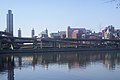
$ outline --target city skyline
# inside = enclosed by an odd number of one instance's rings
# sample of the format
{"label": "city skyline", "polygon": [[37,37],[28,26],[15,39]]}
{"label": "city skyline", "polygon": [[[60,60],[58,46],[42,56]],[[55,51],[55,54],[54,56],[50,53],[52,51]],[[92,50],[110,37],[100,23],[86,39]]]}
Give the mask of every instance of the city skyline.
{"label": "city skyline", "polygon": [[116,27],[117,28],[119,28],[120,25],[119,20],[120,17],[118,16],[120,15],[119,11],[120,10],[115,8],[115,4],[111,3],[104,3],[105,0],[103,1],[100,0],[91,2],[92,1],[87,0],[83,1],[78,0],[72,1],[74,0],[64,0],[58,1],[52,0],[50,1],[46,0],[42,1],[42,0],[31,1],[25,0],[27,1],[20,0],[22,1],[14,1],[4,0],[6,1],[1,1],[0,6],[1,7],[0,12],[0,30],[4,31],[7,26],[6,25],[6,16],[7,10],[11,9],[14,15],[14,34],[16,37],[18,32],[17,32],[19,28],[21,28],[23,37],[24,36],[31,36],[31,32],[32,28],[34,28],[36,33],[35,35],[37,35],[46,28],[49,30],[49,33],[53,32],[62,31],[66,31],[66,30],[68,26],[75,27],[84,28],[89,29],[93,31],[100,31],[100,29],[109,25],[112,25]]}

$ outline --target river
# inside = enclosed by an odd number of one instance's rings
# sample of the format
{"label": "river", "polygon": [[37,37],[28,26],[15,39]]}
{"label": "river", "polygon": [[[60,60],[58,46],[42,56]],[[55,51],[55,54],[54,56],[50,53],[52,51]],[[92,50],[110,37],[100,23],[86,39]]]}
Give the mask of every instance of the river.
{"label": "river", "polygon": [[120,51],[84,51],[82,52],[59,52],[41,53],[24,53],[4,54],[0,54],[0,80],[120,80]]}

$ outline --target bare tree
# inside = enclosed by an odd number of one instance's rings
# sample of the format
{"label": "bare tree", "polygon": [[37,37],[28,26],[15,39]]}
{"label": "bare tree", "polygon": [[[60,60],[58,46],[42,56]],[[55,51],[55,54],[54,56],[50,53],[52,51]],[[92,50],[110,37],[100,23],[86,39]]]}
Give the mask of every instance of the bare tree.
{"label": "bare tree", "polygon": [[120,0],[108,0],[104,2],[107,3],[115,3],[116,4],[116,8],[120,8]]}

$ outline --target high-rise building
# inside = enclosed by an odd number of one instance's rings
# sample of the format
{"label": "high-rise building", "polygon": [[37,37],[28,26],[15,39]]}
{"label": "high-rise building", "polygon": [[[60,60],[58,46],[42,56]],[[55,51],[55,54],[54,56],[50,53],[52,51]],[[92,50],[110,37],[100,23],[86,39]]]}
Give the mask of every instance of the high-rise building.
{"label": "high-rise building", "polygon": [[72,35],[72,31],[69,25],[66,32],[66,38],[72,38],[71,33]]}
{"label": "high-rise building", "polygon": [[32,38],[35,36],[35,31],[33,27],[31,34]]}
{"label": "high-rise building", "polygon": [[18,33],[18,37],[21,37],[21,29],[19,27]]}
{"label": "high-rise building", "polygon": [[6,31],[12,34],[13,37],[13,15],[11,10],[8,10],[7,19],[7,30]]}

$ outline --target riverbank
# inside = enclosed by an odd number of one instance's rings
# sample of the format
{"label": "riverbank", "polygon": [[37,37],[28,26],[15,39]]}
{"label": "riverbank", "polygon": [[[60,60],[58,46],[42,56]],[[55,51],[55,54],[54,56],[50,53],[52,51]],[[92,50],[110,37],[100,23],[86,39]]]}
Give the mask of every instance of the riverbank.
{"label": "riverbank", "polygon": [[6,54],[11,53],[38,53],[51,52],[74,52],[87,51],[111,51],[118,50],[119,52],[120,48],[44,48],[40,49],[42,48],[38,48],[36,49],[23,49],[9,50],[0,50],[0,54],[4,54],[8,53]]}

